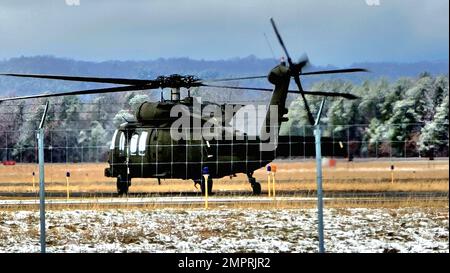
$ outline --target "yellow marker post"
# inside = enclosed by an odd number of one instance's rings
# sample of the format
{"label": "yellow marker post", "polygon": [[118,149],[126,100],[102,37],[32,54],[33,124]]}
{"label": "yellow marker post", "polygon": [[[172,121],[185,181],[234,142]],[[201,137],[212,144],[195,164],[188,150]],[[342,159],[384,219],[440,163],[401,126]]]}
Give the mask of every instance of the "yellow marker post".
{"label": "yellow marker post", "polygon": [[66,172],[66,197],[68,201],[70,196],[69,191],[69,182],[70,172]]}
{"label": "yellow marker post", "polygon": [[203,176],[205,184],[204,183],[205,189],[205,209],[208,209],[208,185],[209,171],[208,167],[204,167],[202,171],[203,172]]}
{"label": "yellow marker post", "polygon": [[206,174],[205,176],[204,174],[205,184],[205,209],[208,209],[208,176],[210,176]]}
{"label": "yellow marker post", "polygon": [[268,197],[271,197],[271,166],[269,165],[267,165],[268,178],[267,188],[268,190]]}
{"label": "yellow marker post", "polygon": [[274,198],[276,197],[275,182],[276,184],[275,178],[275,174],[277,170],[277,166],[276,165],[272,165],[272,193]]}
{"label": "yellow marker post", "polygon": [[35,190],[35,172],[32,172],[32,181],[33,193]]}
{"label": "yellow marker post", "polygon": [[393,185],[394,181],[394,165],[391,165],[391,182]]}
{"label": "yellow marker post", "polygon": [[272,176],[272,190],[273,196],[275,199],[276,195],[275,184],[276,183],[275,178],[275,174],[273,171]]}

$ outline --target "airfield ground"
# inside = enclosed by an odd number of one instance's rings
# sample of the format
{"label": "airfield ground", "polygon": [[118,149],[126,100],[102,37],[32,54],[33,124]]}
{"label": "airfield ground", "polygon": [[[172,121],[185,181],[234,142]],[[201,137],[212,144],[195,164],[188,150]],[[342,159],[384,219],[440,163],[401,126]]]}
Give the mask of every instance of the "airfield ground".
{"label": "airfield ground", "polygon": [[[392,161],[384,159],[378,160],[348,162],[344,160],[337,161],[336,167],[324,167],[324,192],[330,192],[441,192],[449,192],[449,160],[433,160]],[[46,164],[46,191],[51,196],[66,196],[66,172],[70,171],[69,190],[73,196],[113,196],[116,192],[115,179],[104,177],[104,169],[108,165],[103,163],[93,164]],[[276,190],[280,195],[289,194],[314,192],[316,188],[315,175],[315,163],[311,160],[306,161],[282,161],[276,162],[278,169],[276,176]],[[0,198],[17,197],[34,197],[38,187],[38,166],[34,164],[20,164],[13,166],[0,166]],[[183,180],[161,180],[161,185],[158,184],[156,179],[133,179],[130,194],[175,193],[198,193],[199,189],[195,188],[193,181]],[[252,191],[245,175],[239,173],[235,178],[226,177],[214,180],[214,189],[215,193],[247,194]],[[254,173],[254,177],[261,183],[263,191],[267,189],[267,173],[263,168]],[[391,179],[390,165],[394,165],[394,184]],[[33,172],[35,172],[35,188],[33,189]]]}
{"label": "airfield ground", "polygon": [[[132,209],[128,210],[52,210],[47,213],[47,252],[317,252],[316,209],[237,209],[221,208],[208,210],[202,209],[166,209],[151,210]],[[325,210],[325,244],[327,252],[449,252],[448,206],[447,208],[403,208],[399,209],[377,208],[346,208]],[[35,211],[0,211],[0,252],[39,252],[39,213]]]}
{"label": "airfield ground", "polygon": [[[282,161],[277,163],[277,195],[285,200],[294,199],[298,201],[270,201],[268,197],[251,197],[246,176],[239,175],[231,179],[227,177],[215,181],[214,187],[217,194],[211,198],[219,200],[232,199],[237,202],[211,202],[209,209],[204,209],[199,195],[192,182],[179,180],[163,180],[160,186],[155,179],[136,179],[130,189],[132,193],[128,198],[114,198],[115,183],[113,179],[103,177],[104,164],[46,164],[46,189],[50,200],[58,203],[47,206],[47,243],[49,252],[317,252],[317,235],[315,193],[315,176],[314,161],[291,162]],[[449,252],[449,160],[439,160],[390,161],[380,160],[348,162],[339,160],[336,167],[324,167],[324,189],[327,197],[325,201],[325,245],[328,252]],[[37,187],[33,190],[31,173],[37,170],[37,166],[29,164],[0,167],[0,252],[39,252],[39,214],[37,205],[18,205],[14,202],[35,202]],[[70,183],[71,199],[66,203],[65,172],[71,171]],[[260,169],[255,175],[265,189],[267,184],[266,172]],[[156,200],[180,200],[184,198],[191,201],[176,203],[160,202]],[[393,184],[390,169],[391,164],[395,166]],[[265,198],[266,202],[251,201]]]}

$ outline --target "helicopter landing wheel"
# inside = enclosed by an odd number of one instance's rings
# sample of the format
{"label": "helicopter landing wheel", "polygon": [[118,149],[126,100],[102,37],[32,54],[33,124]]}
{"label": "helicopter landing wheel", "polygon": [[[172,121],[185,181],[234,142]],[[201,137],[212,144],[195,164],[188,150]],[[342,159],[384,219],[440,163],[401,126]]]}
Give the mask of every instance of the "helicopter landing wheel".
{"label": "helicopter landing wheel", "polygon": [[259,182],[255,182],[251,184],[253,191],[253,195],[260,195],[261,193],[261,184]]}
{"label": "helicopter landing wheel", "polygon": [[[212,190],[213,186],[213,180],[209,175],[208,180],[208,195],[212,195],[213,194]],[[203,195],[205,195],[205,187],[206,189],[205,180],[203,176],[202,177],[200,182],[200,186],[202,194]]]}
{"label": "helicopter landing wheel", "polygon": [[249,182],[251,185],[253,191],[253,195],[260,195],[261,193],[261,184],[258,182],[256,180],[253,176],[252,178],[252,173],[248,174],[247,174],[249,181]]}
{"label": "helicopter landing wheel", "polygon": [[131,185],[131,181],[128,179],[122,179],[120,175],[117,178],[117,188],[118,196],[120,197],[124,195],[128,195],[129,186]]}

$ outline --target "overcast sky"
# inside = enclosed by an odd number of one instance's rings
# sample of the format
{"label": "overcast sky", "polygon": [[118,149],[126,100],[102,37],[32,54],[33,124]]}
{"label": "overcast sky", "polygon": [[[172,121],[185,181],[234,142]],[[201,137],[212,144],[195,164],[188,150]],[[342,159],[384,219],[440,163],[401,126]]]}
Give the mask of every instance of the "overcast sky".
{"label": "overcast sky", "polygon": [[[322,65],[330,64],[343,65],[366,61],[388,61],[411,62],[425,60],[447,60],[449,49],[449,0],[281,0],[277,1],[259,0],[139,0],[128,1],[110,0],[79,0],[80,5],[67,5],[78,0],[0,0],[0,59],[20,56],[47,55],[97,61],[116,59],[121,60],[144,60],[162,57],[188,57],[196,59],[223,59],[246,56],[253,54],[259,57],[272,57],[271,46],[277,58],[282,54],[269,23],[269,17],[274,17],[291,55],[298,58],[305,51],[313,64]],[[264,32],[267,36],[270,46],[266,41]]]}

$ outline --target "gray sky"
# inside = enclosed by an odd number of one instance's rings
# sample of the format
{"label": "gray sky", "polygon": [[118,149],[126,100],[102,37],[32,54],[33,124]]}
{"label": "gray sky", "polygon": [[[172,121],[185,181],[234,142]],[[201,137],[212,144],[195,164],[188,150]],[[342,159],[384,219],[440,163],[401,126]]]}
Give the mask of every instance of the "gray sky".
{"label": "gray sky", "polygon": [[[343,65],[366,61],[392,61],[407,62],[448,59],[449,43],[449,0],[281,0],[277,1],[261,0],[141,0],[126,1],[112,0],[80,0],[80,6],[70,6],[65,3],[78,0],[0,0],[0,59],[20,56],[47,55],[97,61],[116,59],[121,60],[134,60],[155,59],[161,57],[188,57],[196,59],[225,59],[253,54],[259,57],[272,57],[271,50],[264,37],[265,32],[277,58],[282,54],[269,23],[269,17],[274,17],[292,57],[299,58],[305,51],[313,64],[322,65],[330,64]],[[368,6],[367,2],[380,3]]]}

